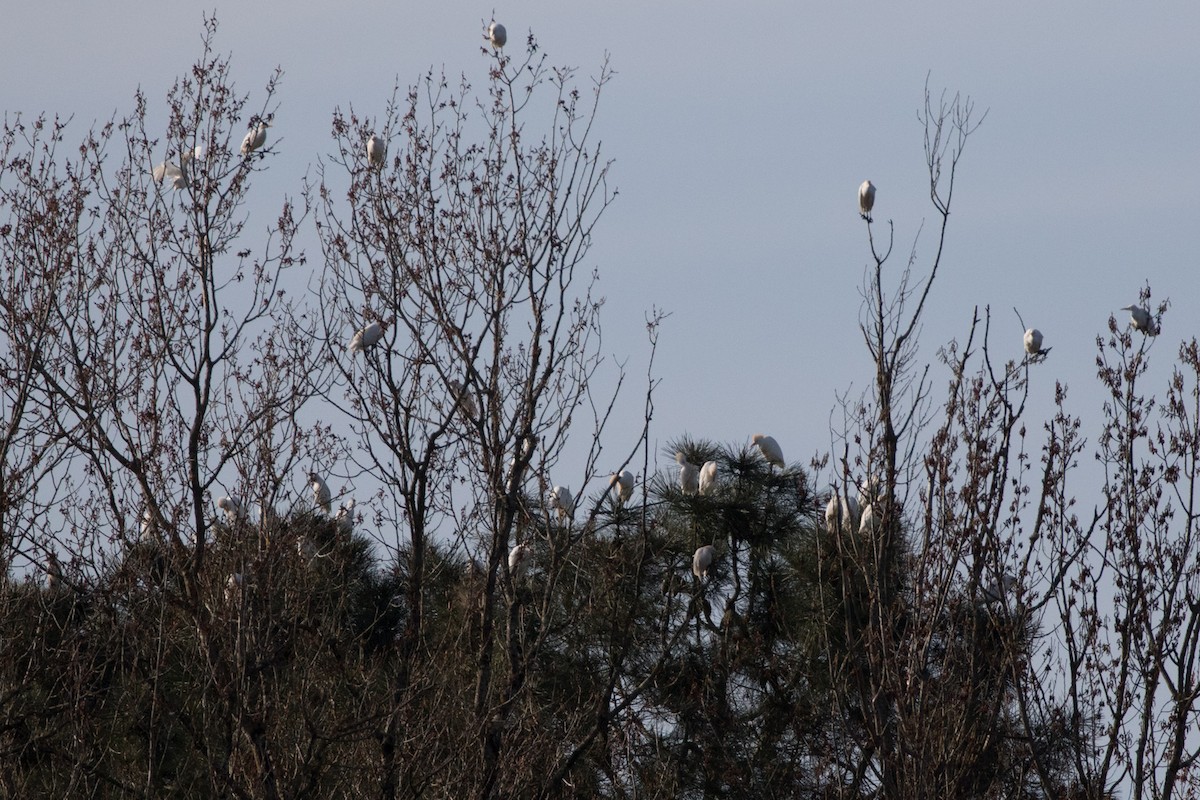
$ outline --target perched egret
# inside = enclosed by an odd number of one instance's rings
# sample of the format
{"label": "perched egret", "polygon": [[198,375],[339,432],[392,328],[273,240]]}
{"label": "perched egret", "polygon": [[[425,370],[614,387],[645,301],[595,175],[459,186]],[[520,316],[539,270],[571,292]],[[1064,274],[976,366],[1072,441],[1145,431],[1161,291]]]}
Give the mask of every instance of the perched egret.
{"label": "perched egret", "polygon": [[296,546],[298,555],[307,560],[311,565],[319,555],[319,551],[317,546],[309,535],[301,534],[296,538]]}
{"label": "perched egret", "polygon": [[874,504],[868,503],[862,510],[861,518],[859,526],[859,532],[863,534],[870,534],[875,530],[878,523],[875,515]]}
{"label": "perched egret", "polygon": [[881,486],[881,481],[878,475],[870,475],[861,482],[858,486],[858,503],[860,508],[864,508],[869,504],[878,500]]}
{"label": "perched egret", "polygon": [[258,124],[250,128],[247,132],[241,143],[240,152],[245,156],[260,148],[265,144],[266,138],[266,130],[272,124],[265,120],[261,120]]}
{"label": "perched egret", "polygon": [[376,345],[382,338],[385,327],[383,322],[375,321],[358,330],[353,336],[348,346],[348,350],[351,356]]}
{"label": "perched egret", "polygon": [[996,581],[990,582],[983,592],[983,602],[987,604],[998,602],[1016,585],[1016,577],[1010,573],[1005,572],[1001,577],[998,585]]}
{"label": "perched egret", "polygon": [[1043,336],[1041,332],[1033,327],[1025,331],[1024,338],[1024,349],[1027,354],[1035,356],[1043,356],[1047,355],[1051,348],[1042,349]]}
{"label": "perched egret", "polygon": [[866,180],[859,186],[858,196],[860,212],[861,217],[868,222],[872,222],[871,212],[874,204],[876,188],[870,180]]}
{"label": "perched egret", "polygon": [[478,416],[478,410],[474,398],[469,392],[465,392],[462,383],[456,379],[451,379],[448,383],[452,396],[464,414],[469,418],[473,420]]}
{"label": "perched egret", "polygon": [[752,443],[757,446],[766,460],[771,465],[778,465],[782,470],[785,466],[785,463],[781,448],[775,439],[771,436],[760,434],[754,434],[752,438]]}
{"label": "perched egret", "polygon": [[530,434],[529,436],[523,437],[521,450],[522,452],[522,456],[526,459],[531,459],[534,453],[536,447],[539,441],[539,437],[535,434]]}
{"label": "perched egret", "polygon": [[148,507],[144,509],[141,520],[139,541],[144,541],[149,539],[152,533],[154,525],[154,518],[151,509]]}
{"label": "perched egret", "polygon": [[1132,305],[1120,309],[1130,312],[1132,327],[1146,335],[1156,336],[1159,332],[1158,327],[1155,323],[1148,310],[1140,306]]}
{"label": "perched egret", "polygon": [[688,462],[684,453],[680,451],[675,454],[676,461],[680,466],[680,485],[681,491],[685,494],[696,494],[699,490],[700,469],[696,465]]}
{"label": "perched egret", "polygon": [[217,500],[216,504],[218,508],[224,511],[228,524],[231,526],[235,525],[241,516],[242,512],[242,507],[240,502],[236,497],[228,496],[223,496]]}
{"label": "perched egret", "polygon": [[228,605],[241,605],[242,590],[244,579],[242,573],[233,573],[228,578],[225,591],[225,600]]}
{"label": "perched egret", "polygon": [[560,521],[564,519],[573,520],[575,505],[575,500],[569,488],[559,485],[553,487],[550,494],[549,503],[550,508],[555,509]]}
{"label": "perched egret", "polygon": [[338,532],[342,537],[349,537],[353,531],[355,500],[351,498],[342,504],[335,518]]}
{"label": "perched egret", "polygon": [[[526,461],[531,460],[539,439],[538,435],[531,435],[528,437],[520,436],[520,457]],[[518,462],[518,455],[515,454],[508,462],[508,466],[510,470],[515,469]]]}
{"label": "perched egret", "polygon": [[504,26],[498,22],[492,21],[488,28],[487,37],[492,46],[497,49],[503,48],[507,40],[506,30]]}
{"label": "perched egret", "polygon": [[847,532],[852,532],[859,516],[859,503],[853,498],[845,498],[835,493],[830,499],[826,507],[825,517],[827,529],[832,532],[842,531]]}
{"label": "perched egret", "polygon": [[190,181],[188,173],[188,162],[194,157],[200,157],[203,151],[201,146],[197,146],[194,152],[190,150],[181,153],[179,166],[169,161],[162,162],[153,169],[152,176],[156,183],[168,178],[172,183],[173,188],[177,190],[187,189],[190,185]]}
{"label": "perched egret", "polygon": [[320,508],[327,515],[331,513],[331,494],[325,480],[314,472],[310,472],[308,476],[313,493],[316,506]]}
{"label": "perched egret", "polygon": [[[522,436],[520,450],[520,457],[527,462],[531,461],[537,444],[539,440],[538,436],[533,435],[527,438]],[[515,470],[518,462],[518,456],[514,455],[510,460],[508,465],[510,470]]]}
{"label": "perched egret", "polygon": [[693,574],[698,578],[702,579],[707,577],[708,571],[712,564],[715,558],[715,548],[711,545],[705,545],[700,547],[695,551],[693,559],[692,568]]}
{"label": "perched egret", "polygon": [[62,570],[56,553],[50,552],[48,555],[46,567],[46,586],[49,591],[54,592],[59,590],[62,585]]}
{"label": "perched egret", "polygon": [[531,434],[520,438],[521,443],[520,448],[520,458],[516,455],[509,459],[508,468],[509,472],[508,487],[510,491],[514,488],[518,477],[517,472],[518,464],[519,460],[526,465],[530,464],[536,447],[539,440],[539,436]]}
{"label": "perched egret", "polygon": [[633,495],[635,484],[635,478],[633,474],[627,470],[623,470],[618,474],[613,474],[610,479],[610,485],[617,485],[618,498],[621,503],[627,502]]}
{"label": "perched egret", "polygon": [[701,495],[711,495],[716,493],[718,486],[718,465],[716,461],[709,460],[701,467],[699,475],[698,488]]}
{"label": "perched egret", "polygon": [[527,544],[517,544],[510,551],[508,562],[510,572],[515,580],[521,577],[527,569],[529,559],[532,555],[532,550]]}
{"label": "perched egret", "polygon": [[366,148],[368,160],[368,164],[373,168],[380,168],[385,164],[387,153],[387,146],[385,141],[373,133],[368,140]]}

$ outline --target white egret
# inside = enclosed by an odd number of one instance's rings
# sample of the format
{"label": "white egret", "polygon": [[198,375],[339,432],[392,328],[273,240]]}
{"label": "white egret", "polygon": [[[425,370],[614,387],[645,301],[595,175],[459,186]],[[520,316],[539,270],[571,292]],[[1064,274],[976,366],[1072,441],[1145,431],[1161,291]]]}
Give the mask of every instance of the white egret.
{"label": "white egret", "polygon": [[859,516],[859,503],[853,498],[844,498],[838,494],[833,494],[827,504],[825,515],[827,529],[832,532],[852,532]]}
{"label": "white egret", "polygon": [[308,535],[302,534],[297,537],[296,541],[297,553],[311,564],[319,554],[317,546]]}
{"label": "white egret", "polygon": [[517,544],[510,551],[508,562],[510,572],[514,580],[519,579],[527,569],[528,561],[532,555],[532,550],[527,544]]}
{"label": "white egret", "polygon": [[539,437],[533,433],[528,436],[523,438],[521,450],[522,452],[522,456],[527,459],[532,459],[536,447],[539,441]]}
{"label": "white egret", "polygon": [[241,143],[240,152],[245,156],[260,148],[265,144],[266,138],[266,128],[271,127],[271,123],[265,120],[261,120],[258,124],[250,128],[247,132]]}
{"label": "white egret", "polygon": [[781,470],[785,467],[785,463],[781,448],[775,439],[771,436],[760,434],[754,434],[752,438],[752,443],[757,446],[766,460],[771,465],[775,465],[780,466]]}
{"label": "white egret", "polygon": [[223,496],[217,500],[216,506],[224,512],[228,523],[231,526],[235,525],[242,516],[242,506],[240,502],[236,497],[230,496]]}
{"label": "white egret", "polygon": [[866,180],[859,186],[858,196],[860,212],[860,216],[868,222],[872,222],[871,212],[874,204],[876,189],[870,180]]}
{"label": "white egret", "polygon": [[373,133],[368,140],[366,148],[369,166],[373,168],[380,168],[385,164],[387,153],[387,146],[385,141]]}
{"label": "white egret", "polygon": [[375,321],[358,330],[353,336],[348,345],[348,350],[351,356],[376,345],[382,338],[386,324],[380,321]]}
{"label": "white egret", "polygon": [[310,472],[308,478],[313,492],[315,504],[327,515],[331,513],[331,493],[325,481],[318,475],[314,472]]}
{"label": "white egret", "polygon": [[[520,448],[520,458],[527,466],[531,464],[532,458],[539,439],[537,435],[532,434],[527,437],[523,435],[520,439],[521,443]],[[508,462],[509,477],[508,482],[508,488],[510,491],[515,488],[517,476],[518,456],[514,455]],[[523,475],[526,474],[523,470]]]}
{"label": "white egret", "polygon": [[859,532],[863,534],[870,534],[876,529],[878,522],[876,519],[874,504],[868,503],[862,510],[861,518],[859,526]]}
{"label": "white egret", "polygon": [[487,37],[492,46],[497,49],[501,49],[505,46],[507,39],[505,26],[493,20],[488,27]]}
{"label": "white egret", "polygon": [[241,601],[244,578],[241,573],[233,573],[228,578],[225,591],[225,600],[228,605],[240,605]]}
{"label": "white egret", "polygon": [[48,555],[46,567],[46,587],[49,591],[54,592],[58,591],[62,585],[62,570],[56,553],[50,552]]}
{"label": "white egret", "polygon": [[869,504],[878,500],[881,486],[881,481],[878,475],[870,475],[861,482],[858,486],[858,504],[860,508],[864,508]]}
{"label": "white egret", "polygon": [[692,564],[692,570],[695,577],[702,579],[707,577],[708,571],[712,564],[715,558],[715,548],[711,545],[705,545],[700,547],[695,551]]}
{"label": "white egret", "polygon": [[1024,349],[1027,354],[1035,356],[1043,356],[1047,355],[1051,348],[1042,349],[1043,336],[1041,332],[1033,327],[1025,331],[1024,338]]}
{"label": "white egret", "polygon": [[146,507],[143,512],[141,520],[139,541],[144,541],[150,539],[154,525],[154,519],[153,514],[150,508]]}
{"label": "white egret", "polygon": [[613,474],[610,479],[610,485],[614,485],[617,487],[618,499],[621,503],[627,502],[633,495],[635,484],[635,476],[627,470],[623,470],[618,474]]}
{"label": "white egret", "polygon": [[349,537],[353,531],[355,500],[351,498],[341,505],[335,519],[337,527],[338,533],[344,537]]}
{"label": "white egret", "polygon": [[1016,577],[1010,573],[1007,572],[1002,575],[998,584],[993,579],[983,591],[983,602],[987,604],[998,602],[1016,585]]}
{"label": "white egret", "polygon": [[1155,336],[1159,333],[1158,327],[1152,317],[1148,309],[1140,306],[1132,305],[1120,309],[1130,312],[1132,327],[1146,335]]}
{"label": "white egret", "polygon": [[718,488],[718,465],[716,461],[710,460],[701,467],[699,475],[699,483],[698,488],[701,495],[710,495],[715,494]]}
{"label": "white egret", "polygon": [[186,169],[187,159],[187,153],[185,153],[180,166],[168,161],[162,162],[153,169],[152,176],[156,183],[168,178],[172,183],[173,188],[177,190],[187,189],[190,183]]}
{"label": "white egret", "polygon": [[[527,438],[521,437],[520,456],[528,462],[531,461],[537,443],[539,439],[535,434]],[[510,460],[508,464],[509,470],[515,470],[518,462],[518,456],[514,455]]]}
{"label": "white egret", "polygon": [[559,485],[555,485],[551,491],[549,501],[550,508],[556,510],[560,521],[564,519],[573,520],[575,505],[575,500],[569,488]]}
{"label": "white egret", "polygon": [[675,459],[680,466],[680,485],[681,491],[685,494],[696,494],[699,490],[700,469],[696,465],[688,462],[684,453],[681,451],[676,453]]}
{"label": "white egret", "polygon": [[478,416],[478,409],[473,396],[469,392],[465,392],[462,383],[456,379],[452,379],[447,383],[451,390],[451,396],[458,403],[459,407],[467,417],[473,420]]}

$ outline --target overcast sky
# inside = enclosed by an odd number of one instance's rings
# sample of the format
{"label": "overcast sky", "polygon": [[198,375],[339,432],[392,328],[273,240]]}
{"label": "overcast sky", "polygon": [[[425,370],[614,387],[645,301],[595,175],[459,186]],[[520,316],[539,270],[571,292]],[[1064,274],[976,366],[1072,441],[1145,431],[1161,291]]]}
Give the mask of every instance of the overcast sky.
{"label": "overcast sky", "polygon": [[[857,326],[862,276],[869,254],[855,199],[858,183],[869,177],[878,188],[875,220],[895,222],[898,270],[924,221],[929,225],[916,250],[923,265],[934,245],[918,114],[924,86],[969,94],[988,115],[961,163],[945,260],[921,337],[926,360],[951,338],[965,336],[974,306],[992,305],[996,346],[1020,355],[1021,331],[1011,308],[1041,330],[1053,352],[1034,377],[1030,432],[1039,430],[1058,378],[1070,385],[1069,408],[1084,416],[1088,441],[1096,441],[1102,398],[1095,376],[1095,337],[1146,281],[1173,305],[1154,351],[1153,379],[1162,387],[1180,340],[1197,335],[1198,244],[1189,182],[1199,172],[1200,3],[1045,3],[775,3],[620,2],[576,4],[560,2],[497,3],[493,14],[508,27],[510,49],[532,29],[551,61],[595,74],[607,52],[618,75],[604,92],[599,127],[620,197],[598,227],[590,262],[601,271],[606,348],[640,378],[647,357],[643,321],[651,304],[672,313],[660,336],[655,446],[681,434],[739,443],[758,430],[776,436],[790,461],[829,449],[828,423],[839,392],[860,393],[872,376]],[[282,137],[277,156],[254,190],[265,211],[251,231],[265,229],[284,194],[295,195],[317,156],[331,152],[330,117],[336,106],[381,116],[396,79],[407,85],[433,66],[483,86],[489,61],[480,52],[482,27],[494,6],[447,2],[383,3],[244,2],[217,6],[217,51],[232,53],[235,81],[256,106],[273,67],[285,70],[272,137]],[[70,3],[14,3],[0,29],[4,111],[73,113],[76,140],[94,120],[131,112],[133,91],[141,85],[162,119],[166,90],[200,53],[201,6],[145,1]],[[637,428],[641,386],[634,380],[625,410],[630,416],[607,452],[625,452]],[[939,395],[947,374],[934,370]]]}

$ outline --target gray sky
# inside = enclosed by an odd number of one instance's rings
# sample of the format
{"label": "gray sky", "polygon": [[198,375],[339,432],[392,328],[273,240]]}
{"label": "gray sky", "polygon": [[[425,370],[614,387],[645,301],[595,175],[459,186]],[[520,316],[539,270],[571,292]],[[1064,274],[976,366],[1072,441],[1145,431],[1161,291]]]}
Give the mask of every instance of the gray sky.
{"label": "gray sky", "polygon": [[[1036,435],[1060,378],[1094,443],[1103,399],[1095,378],[1095,341],[1111,312],[1134,301],[1145,280],[1174,304],[1154,351],[1153,380],[1163,386],[1180,340],[1198,332],[1192,301],[1200,288],[1185,177],[1200,173],[1196,133],[1200,128],[1200,3],[1170,2],[1139,6],[1110,3],[767,3],[625,2],[571,4],[558,1],[497,3],[493,14],[508,27],[510,50],[532,29],[552,61],[595,74],[606,51],[617,74],[602,98],[599,127],[620,196],[598,228],[591,260],[601,271],[606,351],[629,360],[633,377],[610,453],[624,453],[637,428],[645,357],[644,314],[652,304],[673,313],[661,334],[655,444],[685,433],[721,441],[745,441],[756,431],[773,434],[793,461],[827,449],[835,392],[866,388],[872,373],[857,327],[867,243],[855,200],[857,185],[868,177],[879,187],[874,218],[897,225],[893,269],[901,269],[922,220],[930,224],[916,250],[925,259],[935,244],[917,117],[924,86],[969,94],[988,115],[961,163],[945,261],[922,336],[924,358],[967,330],[973,306],[992,305],[996,348],[1020,355],[1021,332],[1011,309],[1015,305],[1055,350],[1035,375],[1029,428]],[[408,85],[431,66],[484,85],[488,61],[480,52],[482,25],[494,6],[453,3],[271,2],[218,5],[218,52],[232,52],[235,83],[257,103],[273,67],[285,69],[274,130],[280,153],[254,190],[265,211],[251,223],[251,243],[320,155],[332,151],[329,120],[335,106],[381,116],[396,80]],[[0,34],[4,111],[75,113],[74,140],[95,120],[131,111],[133,91],[140,85],[163,120],[165,90],[200,55],[201,9],[193,4],[150,2],[69,3],[53,0],[10,8]],[[946,372],[934,370],[935,399],[942,394]]]}

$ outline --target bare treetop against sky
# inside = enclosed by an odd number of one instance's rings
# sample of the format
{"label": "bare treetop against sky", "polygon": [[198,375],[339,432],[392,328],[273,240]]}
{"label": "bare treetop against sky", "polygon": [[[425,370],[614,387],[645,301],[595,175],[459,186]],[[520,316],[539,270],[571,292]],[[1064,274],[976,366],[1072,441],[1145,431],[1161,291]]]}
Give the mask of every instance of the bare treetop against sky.
{"label": "bare treetop against sky", "polygon": [[0,641],[31,643],[27,657],[0,661],[0,790],[7,796],[64,796],[65,786],[161,797],[185,785],[236,796],[557,796],[562,793],[664,796],[1074,797],[1195,795],[1200,661],[1200,380],[1194,227],[1184,179],[1196,172],[1198,10],[1048,12],[1044,9],[705,7],[659,4],[408,8],[401,2],[337,12],[311,4],[178,10],[148,4],[15,11],[0,34],[0,67],[8,77],[0,168]]}
{"label": "bare treetop against sky", "polygon": [[[492,14],[507,26],[509,50],[522,49],[530,29],[552,61],[595,74],[607,52],[618,75],[601,100],[599,131],[621,195],[600,224],[591,258],[601,273],[607,352],[629,357],[634,376],[645,358],[644,314],[652,304],[672,313],[659,341],[656,443],[686,431],[720,441],[746,441],[754,431],[770,432],[796,458],[826,448],[835,390],[867,388],[870,364],[858,330],[862,268],[870,259],[856,198],[858,184],[868,178],[877,186],[876,227],[895,221],[897,249],[905,255],[930,213],[917,114],[927,76],[930,90],[968,93],[988,115],[961,165],[947,252],[922,335],[924,357],[967,329],[974,305],[992,305],[994,342],[1011,340],[1011,358],[1021,358],[1022,331],[1012,307],[1055,348],[1033,386],[1034,419],[1052,399],[1054,378],[1070,384],[1076,410],[1096,408],[1095,337],[1148,279],[1157,299],[1173,298],[1154,371],[1164,379],[1177,342],[1196,328],[1185,308],[1200,288],[1186,180],[1200,170],[1197,148],[1200,5],[1188,2],[1130,6],[1026,3],[970,7],[948,2],[870,5],[769,3],[734,11],[725,3],[517,3],[504,5],[364,3],[333,11],[326,3],[269,3],[218,5],[217,51],[232,53],[236,84],[256,101],[276,64],[285,70],[271,137],[279,155],[256,181],[251,230],[265,230],[284,195],[298,195],[302,176],[333,149],[329,123],[335,106],[381,117],[396,80],[406,86],[432,67],[482,86],[486,77],[483,30]],[[165,123],[164,93],[200,52],[201,9],[185,4],[124,2],[100,4],[24,3],[10,9],[0,37],[5,112],[74,114],[73,132],[128,109],[139,85]],[[918,254],[928,255],[934,241],[917,239]],[[625,394],[636,426],[638,397]]]}

